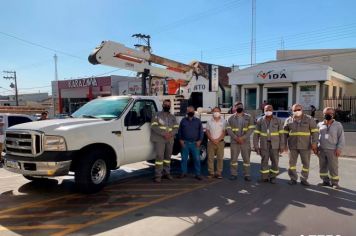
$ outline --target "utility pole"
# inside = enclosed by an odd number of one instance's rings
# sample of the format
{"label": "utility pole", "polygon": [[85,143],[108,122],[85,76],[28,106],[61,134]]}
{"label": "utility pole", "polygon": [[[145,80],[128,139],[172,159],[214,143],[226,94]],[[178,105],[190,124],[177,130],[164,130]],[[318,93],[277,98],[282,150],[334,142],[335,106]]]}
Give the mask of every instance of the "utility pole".
{"label": "utility pole", "polygon": [[[134,34],[131,36],[141,40],[142,40],[147,44],[145,45],[136,44],[133,46],[138,47],[142,47],[144,51],[149,51],[147,52],[151,53],[150,35],[147,35],[139,33],[140,34]],[[142,84],[142,95],[147,95],[147,88],[146,83],[148,77],[149,83],[149,87],[151,87],[151,80],[150,71],[146,69],[145,70],[142,74],[141,72]],[[151,65],[151,63],[149,60],[149,65]],[[150,88],[149,88],[150,90],[152,89]]]}
{"label": "utility pole", "polygon": [[56,54],[54,56],[55,70],[55,81],[58,81],[58,75],[57,66],[57,62],[58,58]]}
{"label": "utility pole", "polygon": [[251,63],[250,61],[251,66],[255,64],[256,62],[256,0],[252,0],[252,17],[251,34]]}
{"label": "utility pole", "polygon": [[[4,79],[9,80],[14,80],[14,83],[11,83],[10,86],[11,88],[15,89],[15,92],[16,106],[20,105],[18,103],[18,93],[17,84],[16,71],[3,71],[3,72],[8,75],[7,76],[3,76]],[[12,76],[9,76],[9,74],[12,74]]]}

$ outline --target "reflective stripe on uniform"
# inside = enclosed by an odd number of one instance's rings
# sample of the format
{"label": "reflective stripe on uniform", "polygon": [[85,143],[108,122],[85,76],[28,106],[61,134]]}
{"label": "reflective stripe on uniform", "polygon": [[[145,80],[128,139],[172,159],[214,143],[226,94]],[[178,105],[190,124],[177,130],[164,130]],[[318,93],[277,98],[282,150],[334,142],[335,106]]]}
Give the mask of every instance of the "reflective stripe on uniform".
{"label": "reflective stripe on uniform", "polygon": [[255,129],[254,133],[260,134],[261,132],[262,131],[256,130]]}
{"label": "reflective stripe on uniform", "polygon": [[179,125],[174,125],[173,128],[179,128]]}
{"label": "reflective stripe on uniform", "polygon": [[248,130],[249,129],[255,128],[255,125],[252,125],[248,126]]}
{"label": "reflective stripe on uniform", "polygon": [[292,166],[288,169],[292,170],[296,170],[296,166]]}
{"label": "reflective stripe on uniform", "polygon": [[329,177],[333,180],[339,180],[339,176],[331,176]]}
{"label": "reflective stripe on uniform", "polygon": [[239,131],[239,129],[237,128],[232,128],[232,131]]}
{"label": "reflective stripe on uniform", "polygon": [[319,132],[319,129],[315,128],[316,129],[311,129],[310,131],[311,133],[318,132]]}
{"label": "reflective stripe on uniform", "polygon": [[328,175],[328,173],[320,173],[320,176],[325,177],[329,176]]}
{"label": "reflective stripe on uniform", "polygon": [[289,135],[292,136],[310,136],[310,132],[290,132]]}
{"label": "reflective stripe on uniform", "polygon": [[[259,135],[266,137],[268,136],[268,133],[257,131],[256,133],[256,130],[255,129],[255,133],[261,134]],[[279,132],[273,132],[269,134],[272,136],[279,136]]]}
{"label": "reflective stripe on uniform", "polygon": [[243,128],[243,131],[248,131],[249,128]]}
{"label": "reflective stripe on uniform", "polygon": [[232,163],[231,161],[231,165],[233,166],[237,166],[238,165],[237,161],[236,163]]}
{"label": "reflective stripe on uniform", "polygon": [[172,162],[169,160],[164,160],[163,162],[167,164],[170,164]]}
{"label": "reflective stripe on uniform", "polygon": [[279,170],[275,170],[272,169],[268,170],[272,173],[277,174],[279,173]]}
{"label": "reflective stripe on uniform", "polygon": [[263,174],[268,174],[269,172],[269,170],[261,170],[259,171]]}
{"label": "reflective stripe on uniform", "polygon": [[288,134],[289,132],[285,130],[279,130],[279,133],[282,134]]}
{"label": "reflective stripe on uniform", "polygon": [[153,122],[152,121],[151,126],[158,125],[158,122]]}
{"label": "reflective stripe on uniform", "polygon": [[155,165],[163,165],[163,162],[159,161],[155,161]]}
{"label": "reflective stripe on uniform", "polygon": [[302,170],[302,171],[307,172],[309,172],[309,169],[303,167]]}
{"label": "reflective stripe on uniform", "polygon": [[251,165],[250,164],[244,163],[242,164],[247,167]]}
{"label": "reflective stripe on uniform", "polygon": [[231,126],[226,126],[226,129],[231,129]]}
{"label": "reflective stripe on uniform", "polygon": [[159,128],[164,130],[168,129],[164,126],[160,126]]}
{"label": "reflective stripe on uniform", "polygon": [[173,129],[172,128],[168,128],[168,131],[172,131]]}

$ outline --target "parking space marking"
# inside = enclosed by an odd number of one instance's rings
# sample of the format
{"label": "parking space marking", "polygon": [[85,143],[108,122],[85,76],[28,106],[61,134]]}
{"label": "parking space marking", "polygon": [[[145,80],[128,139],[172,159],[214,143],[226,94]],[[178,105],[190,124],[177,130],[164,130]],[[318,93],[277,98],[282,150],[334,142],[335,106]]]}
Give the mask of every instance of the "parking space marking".
{"label": "parking space marking", "polygon": [[68,195],[59,197],[56,198],[39,201],[32,202],[26,203],[17,207],[15,207],[3,210],[0,211],[0,215],[11,212],[28,208],[30,208],[34,206],[48,203],[59,200],[64,199],[72,199],[79,198],[82,196],[78,194],[70,194],[72,195]]}
{"label": "parking space marking", "polygon": [[63,225],[57,224],[55,225],[43,225],[25,226],[10,226],[6,227],[0,226],[0,231],[17,230],[41,230],[58,229],[69,229],[73,227],[75,227],[78,225]]}
{"label": "parking space marking", "polygon": [[[92,195],[71,194],[50,199],[29,202],[19,206],[0,211],[0,219],[8,224],[0,226],[0,231],[9,231],[54,230],[53,236],[60,236],[75,232],[87,227],[102,223],[134,211],[205,187],[211,184],[221,182],[217,180],[197,183],[182,182],[178,183],[165,183],[157,184],[150,182],[145,183],[147,179],[136,179],[133,181],[128,181],[121,184],[114,185],[110,185],[102,190],[98,196]],[[71,217],[87,217],[82,219],[82,223],[65,225],[65,221]],[[54,223],[39,220],[42,218],[55,218],[59,220],[60,224]],[[104,199],[102,203],[100,199]]]}
{"label": "parking space marking", "polygon": [[102,223],[108,221],[112,219],[129,213],[134,211],[154,204],[173,198],[205,187],[211,184],[221,182],[219,181],[215,181],[210,183],[202,184],[199,186],[193,187],[195,188],[186,189],[183,191],[168,195],[165,196],[145,203],[141,205],[139,205],[120,211],[113,212],[112,214],[102,217],[103,218],[93,220],[86,223],[73,226],[58,233],[55,233],[51,235],[54,236],[64,236],[70,233],[72,233],[87,227]]}

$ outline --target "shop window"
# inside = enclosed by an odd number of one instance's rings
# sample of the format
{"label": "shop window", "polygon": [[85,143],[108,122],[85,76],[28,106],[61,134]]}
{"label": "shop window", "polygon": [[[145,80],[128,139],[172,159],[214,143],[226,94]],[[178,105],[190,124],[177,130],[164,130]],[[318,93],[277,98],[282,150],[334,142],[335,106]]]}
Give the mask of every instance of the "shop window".
{"label": "shop window", "polygon": [[341,86],[339,89],[339,97],[341,98],[343,95],[343,88]]}
{"label": "shop window", "polygon": [[256,109],[257,95],[257,88],[246,88],[245,91],[245,108],[249,110],[254,110]]}
{"label": "shop window", "polygon": [[307,110],[309,110],[311,105],[317,106],[318,103],[317,98],[316,85],[306,85],[304,86],[300,86],[300,90],[299,103]]}
{"label": "shop window", "polygon": [[268,88],[267,91],[267,100],[268,104],[271,104],[275,110],[287,110],[288,108],[288,87],[279,87],[275,88]]}
{"label": "shop window", "polygon": [[336,98],[337,96],[337,87],[335,86],[333,86],[333,93],[332,94],[333,98]]}
{"label": "shop window", "polygon": [[325,83],[324,87],[325,85],[324,90],[324,98],[329,98],[329,85],[326,85]]}

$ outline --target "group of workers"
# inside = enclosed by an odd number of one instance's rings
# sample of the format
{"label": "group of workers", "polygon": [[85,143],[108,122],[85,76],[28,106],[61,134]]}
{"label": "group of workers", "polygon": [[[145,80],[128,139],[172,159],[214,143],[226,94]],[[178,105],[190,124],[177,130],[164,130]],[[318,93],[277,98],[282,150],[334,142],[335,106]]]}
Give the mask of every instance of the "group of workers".
{"label": "group of workers", "polygon": [[[242,102],[236,102],[233,108],[234,114],[226,121],[221,114],[221,110],[218,106],[212,109],[212,118],[207,121],[206,128],[208,159],[208,178],[222,178],[223,164],[225,144],[224,140],[226,133],[231,137],[230,148],[231,153],[230,166],[230,180],[237,180],[238,160],[240,152],[243,160],[243,175],[245,181],[251,181],[250,166],[250,156],[252,148],[261,156],[260,178],[258,182],[269,182],[275,185],[279,170],[279,158],[281,153],[289,151],[289,166],[288,173],[290,178],[289,185],[296,185],[298,180],[297,167],[297,162],[299,155],[302,163],[300,183],[305,186],[310,186],[308,181],[311,152],[318,156],[322,186],[330,186],[335,189],[339,189],[338,159],[345,145],[345,138],[342,124],[334,120],[335,110],[327,106],[323,111],[324,119],[317,124],[311,116],[304,114],[302,105],[296,103],[292,107],[292,115],[283,122],[273,115],[273,107],[267,103],[264,107],[264,115],[255,122],[252,116],[244,112],[244,108]],[[170,172],[171,157],[176,134],[181,146],[181,173],[179,178],[187,178],[187,163],[189,154],[191,154],[194,164],[195,179],[202,180],[200,162],[200,146],[204,138],[202,123],[195,115],[195,109],[191,105],[187,109],[187,116],[178,124],[175,116],[170,113],[171,101],[166,99],[163,103],[163,110],[153,117],[151,125],[151,139],[157,154],[155,162],[155,182],[161,182],[162,177],[172,180]],[[251,135],[253,135],[253,141],[251,146]],[[216,166],[214,165],[216,155]],[[271,160],[271,166],[268,165]]]}

